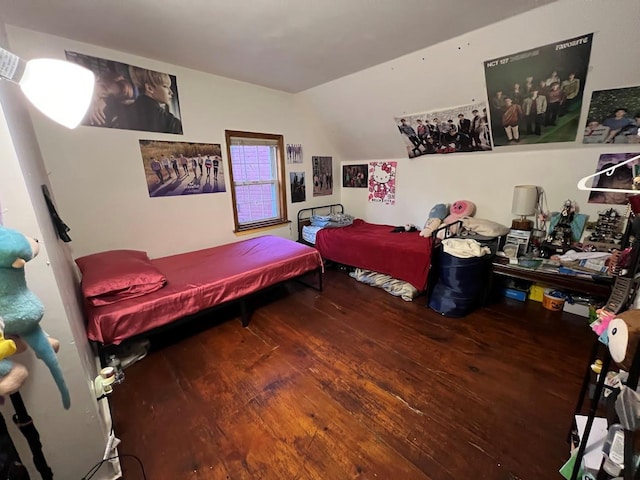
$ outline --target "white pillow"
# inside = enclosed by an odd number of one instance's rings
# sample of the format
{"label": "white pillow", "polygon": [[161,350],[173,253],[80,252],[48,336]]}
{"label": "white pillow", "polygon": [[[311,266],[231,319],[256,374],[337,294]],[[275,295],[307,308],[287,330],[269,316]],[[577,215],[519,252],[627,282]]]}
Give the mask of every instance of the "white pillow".
{"label": "white pillow", "polygon": [[474,217],[464,217],[461,219],[465,229],[478,235],[490,237],[496,237],[506,235],[510,229],[503,225],[493,221]]}

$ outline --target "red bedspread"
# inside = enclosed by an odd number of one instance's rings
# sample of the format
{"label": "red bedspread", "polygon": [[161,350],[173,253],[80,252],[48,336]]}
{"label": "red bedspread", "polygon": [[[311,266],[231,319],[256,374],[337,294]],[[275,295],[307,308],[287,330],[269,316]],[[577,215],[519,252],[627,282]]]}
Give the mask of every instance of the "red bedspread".
{"label": "red bedspread", "polygon": [[167,277],[167,284],[159,290],[144,296],[100,307],[85,305],[88,321],[87,331],[89,339],[106,344],[118,344],[128,338],[169,323],[179,318],[196,313],[204,309],[237,299],[261,289],[298,276],[322,266],[322,259],[316,250],[296,242],[275,236],[264,236],[193,252],[155,259],[151,262]]}
{"label": "red bedspread", "polygon": [[317,232],[315,245],[322,257],[342,264],[386,274],[398,279],[407,281],[419,290],[425,289],[431,260],[432,239],[419,236],[419,232],[413,232],[391,233],[394,227],[387,225],[371,224],[357,218],[350,226],[335,228],[325,228]]}

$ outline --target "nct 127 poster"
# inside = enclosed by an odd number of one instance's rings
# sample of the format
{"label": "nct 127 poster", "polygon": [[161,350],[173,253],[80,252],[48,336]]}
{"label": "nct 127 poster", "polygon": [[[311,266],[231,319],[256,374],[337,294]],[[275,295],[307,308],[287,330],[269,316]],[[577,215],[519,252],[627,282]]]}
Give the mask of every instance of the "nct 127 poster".
{"label": "nct 127 poster", "polygon": [[489,105],[489,114],[494,146],[517,145],[575,141],[578,130],[582,131],[580,117],[584,88],[587,77],[593,34],[588,34],[578,37],[564,40],[494,59],[485,61],[485,75]]}

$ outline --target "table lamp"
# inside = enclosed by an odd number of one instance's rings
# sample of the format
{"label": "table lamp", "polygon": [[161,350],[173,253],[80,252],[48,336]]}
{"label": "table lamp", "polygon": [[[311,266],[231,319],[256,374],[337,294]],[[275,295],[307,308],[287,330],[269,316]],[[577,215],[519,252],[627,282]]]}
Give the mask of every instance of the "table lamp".
{"label": "table lamp", "polygon": [[530,231],[533,227],[533,222],[525,217],[535,215],[538,201],[538,187],[534,185],[519,185],[514,187],[512,206],[512,214],[521,216],[518,220],[513,218],[511,228],[517,230],[525,230]]}

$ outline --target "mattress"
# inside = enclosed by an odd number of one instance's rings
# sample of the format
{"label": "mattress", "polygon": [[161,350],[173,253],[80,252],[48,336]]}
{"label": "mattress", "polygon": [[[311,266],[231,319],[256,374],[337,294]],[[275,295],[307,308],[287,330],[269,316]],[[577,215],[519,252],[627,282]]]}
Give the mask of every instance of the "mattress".
{"label": "mattress", "polygon": [[317,232],[325,227],[309,225],[305,225],[302,229],[302,237],[307,243],[315,244]]}
{"label": "mattress", "polygon": [[151,262],[167,277],[167,284],[161,289],[143,296],[108,305],[95,307],[85,303],[88,338],[106,345],[120,343],[126,339],[170,323],[175,320],[223,303],[238,299],[251,293],[322,267],[322,260],[319,253],[313,248],[290,240],[275,236],[262,236],[256,238],[197,251],[155,259]]}

